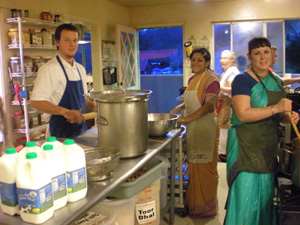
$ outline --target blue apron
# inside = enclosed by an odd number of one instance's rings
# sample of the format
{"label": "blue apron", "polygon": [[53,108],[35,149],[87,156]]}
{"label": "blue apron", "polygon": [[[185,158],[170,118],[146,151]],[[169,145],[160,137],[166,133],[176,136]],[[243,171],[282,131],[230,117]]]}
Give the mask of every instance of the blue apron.
{"label": "blue apron", "polygon": [[[66,80],[66,87],[63,95],[58,105],[59,106],[72,110],[82,109],[82,113],[86,112],[85,100],[82,82],[81,75],[77,67],[77,70],[81,79],[77,81],[70,81],[68,77],[64,67],[59,57],[57,55],[56,57],[64,73]],[[49,123],[50,127],[50,135],[59,138],[71,138],[79,135],[82,131],[86,130],[86,126],[85,122],[81,123],[82,124],[68,122],[66,118],[60,115],[52,115]]]}

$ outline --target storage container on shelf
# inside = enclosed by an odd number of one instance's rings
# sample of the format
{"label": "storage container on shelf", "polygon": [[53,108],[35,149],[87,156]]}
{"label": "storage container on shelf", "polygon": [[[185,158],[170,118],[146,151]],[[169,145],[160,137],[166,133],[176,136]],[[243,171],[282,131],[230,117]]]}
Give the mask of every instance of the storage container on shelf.
{"label": "storage container on shelf", "polygon": [[56,210],[66,205],[67,203],[68,198],[67,193],[66,174],[65,157],[62,151],[53,148],[53,145],[47,144],[43,146],[43,157],[45,160],[48,168],[50,172],[52,185],[52,191],[54,203],[54,210]]}
{"label": "storage container on shelf", "polygon": [[0,204],[2,211],[3,212],[10,215],[18,214],[19,212],[19,208],[17,199],[16,182],[16,168],[17,152],[15,148],[7,148],[6,150],[6,154],[3,155],[0,159]]}
{"label": "storage container on shelf", "polygon": [[87,181],[86,166],[85,153],[83,149],[78,145],[75,143],[73,139],[66,139],[64,142],[63,151],[65,155],[66,164],[67,182],[68,198],[68,202],[73,202],[81,199],[85,197],[87,192]]}
{"label": "storage container on shelf", "polygon": [[95,206],[91,209],[91,211],[100,212],[102,211],[98,208],[105,208],[115,212],[116,214],[116,222],[120,225],[125,225],[134,224],[134,220],[135,212],[134,214],[135,208],[135,203],[137,199],[137,195],[134,196],[126,199],[127,198],[119,198],[109,197],[100,202]]}
{"label": "storage container on shelf", "polygon": [[54,212],[53,202],[53,198],[51,184],[51,176],[47,167],[45,163],[44,159],[37,157],[37,153],[31,152],[26,154],[26,160],[22,161],[17,167],[17,171],[16,182],[18,198],[21,219],[26,222],[37,224],[43,223],[52,217]]}
{"label": "storage container on shelf", "polygon": [[160,223],[160,178],[154,182],[146,187],[141,191],[138,193],[138,197],[136,202],[135,205],[135,225],[145,224],[148,225],[159,225]]}
{"label": "storage container on shelf", "polygon": [[138,177],[134,180],[129,182],[125,182],[119,185],[120,186],[110,193],[110,196],[121,198],[129,198],[137,194],[143,189],[147,186],[161,177],[165,167],[168,165],[168,159],[164,157],[158,156],[154,157],[144,164],[143,168],[147,168],[149,170],[148,171]]}

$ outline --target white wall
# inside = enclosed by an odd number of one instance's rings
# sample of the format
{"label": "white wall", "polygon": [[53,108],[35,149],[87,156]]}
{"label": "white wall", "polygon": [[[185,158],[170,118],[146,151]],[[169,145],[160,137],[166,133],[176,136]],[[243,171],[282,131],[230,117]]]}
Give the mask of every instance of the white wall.
{"label": "white wall", "polygon": [[[223,1],[208,3],[195,2],[193,3],[180,3],[156,6],[142,7],[129,7],[129,26],[138,28],[155,26],[159,25],[176,24],[183,24],[184,42],[192,35],[199,41],[205,34],[210,40],[210,51],[212,48],[213,41],[212,34],[213,22],[254,20],[271,19],[294,19],[299,17],[300,0],[233,0],[224,2]],[[185,82],[190,74],[185,72]],[[212,54],[213,59],[213,51]]]}
{"label": "white wall", "polygon": [[47,0],[49,1],[43,0],[0,0],[0,9],[8,11],[13,8],[25,10],[25,8],[29,10],[30,17],[35,18],[39,18],[40,11],[49,10],[54,12],[58,11],[62,16],[62,18],[71,21],[81,21],[91,26],[92,42],[92,50],[93,72],[94,88],[96,91],[103,90],[102,73],[101,40],[106,40],[115,41],[115,24],[119,23],[125,25],[129,24],[128,8],[111,2],[106,0]]}

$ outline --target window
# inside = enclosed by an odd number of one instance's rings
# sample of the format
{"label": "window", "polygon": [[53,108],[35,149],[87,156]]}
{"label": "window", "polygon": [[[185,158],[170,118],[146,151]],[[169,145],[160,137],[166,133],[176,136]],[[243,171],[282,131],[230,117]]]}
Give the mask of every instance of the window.
{"label": "window", "polygon": [[249,40],[256,36],[266,36],[270,40],[271,44],[277,47],[277,51],[278,57],[277,62],[274,68],[275,72],[280,75],[283,75],[283,22],[240,22],[238,23],[216,24],[215,23],[214,28],[215,62],[215,70],[216,74],[222,74],[222,69],[220,63],[220,55],[223,50],[231,50],[235,52],[237,60],[237,64],[240,71],[246,70],[249,62],[247,58],[248,48],[248,44]]}
{"label": "window", "polygon": [[169,28],[159,28],[143,29],[139,31],[139,42],[140,64],[140,75],[171,74],[183,74],[183,42],[182,27],[171,27]]}
{"label": "window", "polygon": [[286,19],[285,24],[286,52],[286,72],[289,73],[300,73],[300,66],[299,62],[300,56],[300,20],[287,20]]}
{"label": "window", "polygon": [[84,39],[79,41],[78,49],[74,57],[75,61],[81,64],[85,67],[87,74],[92,74],[92,70],[91,47],[91,34],[88,30],[88,32],[84,32],[83,38]]}

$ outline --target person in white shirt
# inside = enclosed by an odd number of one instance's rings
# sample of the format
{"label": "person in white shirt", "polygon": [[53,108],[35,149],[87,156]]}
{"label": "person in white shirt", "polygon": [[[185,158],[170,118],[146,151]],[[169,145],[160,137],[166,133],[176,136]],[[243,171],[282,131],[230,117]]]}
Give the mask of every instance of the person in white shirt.
{"label": "person in white shirt", "polygon": [[96,103],[85,97],[84,94],[87,94],[86,73],[85,68],[74,60],[74,57],[78,48],[78,39],[79,31],[73,24],[63,24],[58,26],[55,32],[55,40],[58,51],[58,55],[45,64],[39,69],[38,74],[31,97],[31,106],[40,111],[48,114],[50,135],[61,138],[72,138],[78,135],[86,129],[83,115],[87,110],[92,111],[97,111]]}
{"label": "person in white shirt", "polygon": [[223,71],[220,77],[220,93],[218,103],[218,111],[217,109],[218,116],[218,125],[220,129],[219,144],[219,161],[226,162],[226,151],[227,135],[228,129],[230,125],[230,119],[232,110],[231,109],[231,84],[236,75],[240,73],[236,65],[236,58],[235,53],[229,50],[224,50],[221,54],[221,60],[220,60]]}

